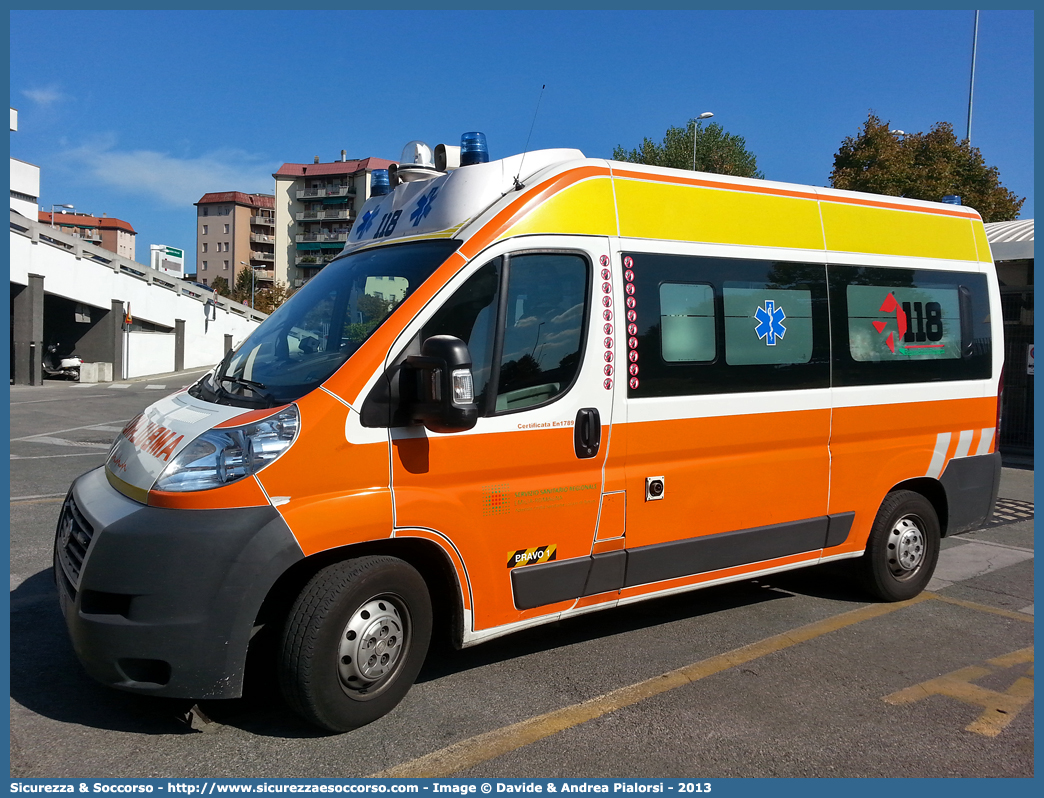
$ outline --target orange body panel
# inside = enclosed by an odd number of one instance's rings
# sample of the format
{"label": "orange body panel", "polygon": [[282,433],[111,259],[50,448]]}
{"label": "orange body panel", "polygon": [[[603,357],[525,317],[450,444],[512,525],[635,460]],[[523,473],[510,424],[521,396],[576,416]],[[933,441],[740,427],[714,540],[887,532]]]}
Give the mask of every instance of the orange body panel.
{"label": "orange body panel", "polygon": [[625,532],[626,504],[626,492],[620,491],[612,493],[607,493],[602,495],[596,542],[606,541],[612,539],[623,539]]}
{"label": "orange body panel", "polygon": [[233,418],[219,424],[215,425],[215,429],[232,428],[256,422],[261,421],[286,409],[290,405],[283,405],[273,408],[264,408],[248,411]]}
{"label": "orange body panel", "polygon": [[[629,425],[627,453],[628,492],[627,533],[628,548],[821,516],[827,513],[829,410],[804,411],[647,422]],[[662,475],[666,480],[663,500],[645,501],[645,477]]]}
{"label": "orange body panel", "polygon": [[350,409],[324,391],[314,391],[297,401],[302,423],[299,437],[286,453],[259,473],[258,477],[269,497],[277,501],[277,507],[306,555],[356,542],[390,537],[392,529],[391,495],[388,486],[387,443],[352,444],[346,440],[345,425]]}
{"label": "orange body panel", "polygon": [[607,540],[599,540],[594,543],[592,549],[592,554],[600,554],[613,551],[623,550],[626,545],[626,541],[624,537],[619,537]]}
{"label": "orange body panel", "polygon": [[429,530],[418,529],[420,530],[401,530],[396,533],[396,538],[417,538],[427,540],[437,544],[451,561],[456,572],[458,584],[460,588],[463,609],[472,610],[472,598],[469,577],[463,562],[455,548],[442,536]]}
{"label": "orange body panel", "polygon": [[431,527],[452,539],[465,561],[475,597],[475,629],[484,629],[570,608],[572,601],[519,612],[514,606],[504,552],[555,544],[558,560],[589,555],[595,531],[601,491],[601,458],[579,459],[575,457],[572,427],[467,435],[426,436],[394,441],[392,457],[396,503],[396,527]]}
{"label": "orange body panel", "polygon": [[576,601],[575,609],[579,609],[589,607],[594,607],[599,605],[616,603],[620,596],[619,590],[595,595],[582,597]]}
{"label": "orange body panel", "polygon": [[953,432],[947,454],[947,461],[953,456],[960,430],[975,430],[971,451],[978,445],[983,428],[990,428],[995,424],[996,397],[839,408],[834,409],[830,449],[833,463],[830,502],[830,513],[856,511],[855,521],[846,544],[829,550],[829,554],[859,551],[864,549],[877,510],[888,491],[901,482],[927,475],[939,432]]}

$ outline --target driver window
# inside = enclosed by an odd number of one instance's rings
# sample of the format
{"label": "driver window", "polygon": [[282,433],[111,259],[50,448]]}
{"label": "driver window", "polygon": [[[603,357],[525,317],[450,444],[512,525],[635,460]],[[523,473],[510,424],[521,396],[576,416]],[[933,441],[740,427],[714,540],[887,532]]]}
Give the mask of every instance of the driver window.
{"label": "driver window", "polygon": [[510,257],[505,322],[495,405],[497,413],[522,409],[550,401],[568,389],[578,373],[587,286],[587,263],[581,256],[560,254],[529,254]]}
{"label": "driver window", "polygon": [[475,395],[480,407],[484,406],[486,391],[490,376],[502,259],[497,258],[485,265],[464,284],[435,314],[424,326],[417,339],[419,343],[434,335],[452,335],[467,343],[473,362],[472,370]]}

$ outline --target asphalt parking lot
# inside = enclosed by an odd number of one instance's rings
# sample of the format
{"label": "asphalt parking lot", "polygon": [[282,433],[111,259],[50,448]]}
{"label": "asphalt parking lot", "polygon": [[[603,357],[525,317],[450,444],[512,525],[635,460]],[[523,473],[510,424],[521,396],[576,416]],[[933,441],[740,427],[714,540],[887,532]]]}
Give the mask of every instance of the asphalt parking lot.
{"label": "asphalt parking lot", "polygon": [[65,489],[76,476],[102,463],[108,445],[124,423],[151,402],[191,381],[191,374],[103,386],[64,384],[11,388],[11,777],[349,777],[366,775],[544,777],[1028,777],[1033,775],[1033,471],[1005,468],[998,511],[987,528],[945,540],[935,578],[926,593],[911,602],[875,605],[858,592],[838,564],[664,598],[530,630],[465,651],[435,650],[405,701],[387,717],[352,733],[328,736],[313,730],[284,707],[275,687],[259,667],[244,699],[198,704],[123,694],[96,684],[79,667],[68,641],[50,572],[53,531]]}

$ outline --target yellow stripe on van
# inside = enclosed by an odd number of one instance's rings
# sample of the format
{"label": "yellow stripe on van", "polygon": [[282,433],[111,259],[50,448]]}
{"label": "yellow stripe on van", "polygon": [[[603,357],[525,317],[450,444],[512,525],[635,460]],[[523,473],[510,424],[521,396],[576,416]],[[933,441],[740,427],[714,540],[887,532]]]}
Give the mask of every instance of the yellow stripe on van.
{"label": "yellow stripe on van", "polygon": [[902,256],[974,261],[979,259],[969,219],[937,214],[912,212],[860,205],[823,201],[821,205],[827,248],[832,251],[855,252]]}
{"label": "yellow stripe on van", "polygon": [[618,179],[616,184],[620,218],[620,236],[627,237],[808,249],[823,249],[822,230],[816,200],[742,191],[735,191],[622,179]]}
{"label": "yellow stripe on van", "polygon": [[993,262],[988,241],[983,224],[977,220],[972,222],[972,229],[979,261],[989,263]]}
{"label": "yellow stripe on van", "polygon": [[587,180],[574,184],[538,204],[518,222],[505,231],[501,237],[531,234],[573,234],[615,236],[617,232],[611,180],[607,177]]}

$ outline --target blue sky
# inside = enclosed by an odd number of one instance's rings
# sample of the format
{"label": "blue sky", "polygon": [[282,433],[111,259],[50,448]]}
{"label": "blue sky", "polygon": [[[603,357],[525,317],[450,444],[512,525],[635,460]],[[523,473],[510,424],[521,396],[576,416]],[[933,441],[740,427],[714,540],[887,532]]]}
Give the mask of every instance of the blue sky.
{"label": "blue sky", "polygon": [[[78,210],[122,218],[136,227],[138,261],[147,261],[150,243],[183,247],[190,271],[195,264],[195,201],[210,191],[273,192],[273,174],[283,162],[333,161],[346,149],[350,158],[374,156],[397,160],[407,140],[457,144],[462,131],[485,131],[492,159],[523,151],[541,90],[545,86],[529,148],[576,147],[591,157],[609,157],[617,144],[630,148],[708,110],[728,132],[743,136],[767,179],[826,186],[834,156],[844,137],[856,134],[870,111],[909,133],[948,120],[961,138],[966,131],[973,11],[514,11],[131,11],[11,11],[11,106],[19,110],[19,131],[11,134],[11,155],[42,168],[40,206],[71,202]],[[1028,11],[983,11],[980,20],[972,141],[1009,189],[1026,198],[1021,218],[1033,218],[1033,13]]]}

